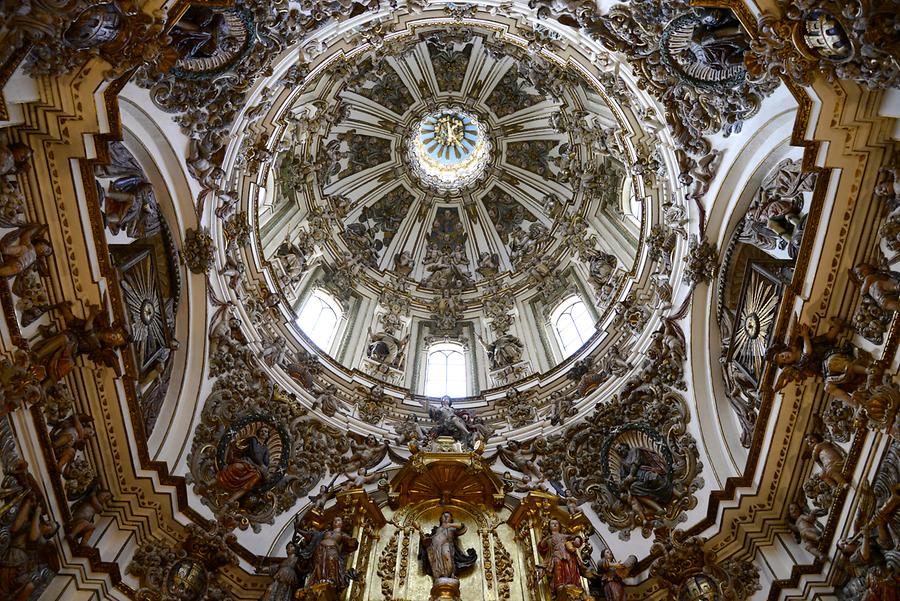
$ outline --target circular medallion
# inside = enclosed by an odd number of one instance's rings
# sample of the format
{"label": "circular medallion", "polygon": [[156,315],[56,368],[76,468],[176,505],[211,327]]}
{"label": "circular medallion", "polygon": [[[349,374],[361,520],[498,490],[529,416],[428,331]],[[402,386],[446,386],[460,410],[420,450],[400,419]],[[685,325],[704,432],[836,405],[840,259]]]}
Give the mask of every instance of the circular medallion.
{"label": "circular medallion", "polygon": [[704,574],[697,574],[686,579],[680,588],[678,594],[678,601],[719,601],[721,598],[718,585],[715,580]]}
{"label": "circular medallion", "polygon": [[822,10],[813,10],[806,14],[803,21],[803,27],[802,38],[808,52],[817,57],[832,62],[843,62],[853,57],[853,50],[851,42],[839,20],[830,13]]}
{"label": "circular medallion", "polygon": [[761,331],[760,319],[755,313],[751,313],[745,318],[744,327],[745,331],[749,338],[754,339],[758,337]]}
{"label": "circular medallion", "polygon": [[420,180],[432,187],[450,191],[461,189],[479,180],[484,173],[490,157],[491,147],[484,125],[472,113],[452,108],[431,113],[425,116],[414,129],[408,144],[408,154],[411,166]]}
{"label": "circular medallion", "polygon": [[153,319],[156,313],[155,309],[154,304],[151,300],[144,300],[141,305],[140,311],[140,315],[141,321],[145,324],[149,324]]}
{"label": "circular medallion", "polygon": [[660,38],[660,55],[663,63],[672,69],[679,78],[699,87],[710,89],[723,89],[739,85],[747,78],[742,58],[750,43],[734,17],[725,11],[709,9],[685,14],[675,19],[666,26]]}
{"label": "circular medallion", "polygon": [[182,559],[173,565],[169,571],[166,580],[166,590],[173,597],[183,601],[193,601],[202,597],[206,590],[208,579],[207,572],[203,565],[190,559]]}

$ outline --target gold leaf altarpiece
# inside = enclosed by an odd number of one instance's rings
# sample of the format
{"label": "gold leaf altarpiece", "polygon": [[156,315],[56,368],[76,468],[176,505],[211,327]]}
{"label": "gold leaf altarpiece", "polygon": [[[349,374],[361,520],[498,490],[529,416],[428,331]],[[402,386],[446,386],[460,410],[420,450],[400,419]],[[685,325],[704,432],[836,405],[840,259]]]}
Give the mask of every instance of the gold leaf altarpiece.
{"label": "gold leaf altarpiece", "polygon": [[[543,562],[536,548],[552,518],[558,518],[567,532],[588,535],[592,529],[583,514],[570,515],[561,507],[558,496],[535,490],[521,499],[506,495],[501,482],[479,452],[417,452],[393,478],[386,491],[368,493],[360,489],[338,493],[336,503],[324,510],[313,508],[303,518],[303,526],[322,529],[338,516],[343,517],[346,531],[359,541],[359,548],[349,557],[347,567],[357,573],[356,580],[338,597],[328,588],[303,589],[297,596],[303,601],[430,601],[440,599],[464,601],[589,601],[586,581],[582,589],[569,590],[565,599],[553,598],[548,584],[539,567]],[[459,541],[461,549],[475,549],[479,558],[473,567],[460,573],[458,597],[433,590],[431,577],[427,575],[418,559],[420,541],[419,526],[426,530],[438,522],[443,511],[451,511],[454,520],[467,526]]]}

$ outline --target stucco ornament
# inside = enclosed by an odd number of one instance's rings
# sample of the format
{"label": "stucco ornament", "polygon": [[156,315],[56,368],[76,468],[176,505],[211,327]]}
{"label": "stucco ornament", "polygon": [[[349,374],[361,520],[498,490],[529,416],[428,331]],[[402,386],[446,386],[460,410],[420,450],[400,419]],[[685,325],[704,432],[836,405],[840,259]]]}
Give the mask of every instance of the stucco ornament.
{"label": "stucco ornament", "polygon": [[316,421],[295,399],[288,396],[269,379],[236,328],[240,326],[223,311],[216,322],[224,327],[213,327],[210,335],[211,353],[219,375],[205,404],[188,459],[189,471],[187,479],[204,503],[217,512],[228,505],[239,518],[241,529],[250,526],[257,532],[261,523],[271,523],[275,516],[290,508],[329,473],[340,473],[341,455],[350,448],[346,437]]}
{"label": "stucco ornament", "polygon": [[855,81],[871,89],[883,89],[895,87],[900,83],[900,68],[894,59],[900,51],[900,45],[896,33],[900,17],[895,3],[888,0],[813,1],[809,0],[792,0],[777,3],[780,14],[765,14],[759,22],[759,34],[746,58],[748,73],[754,79],[776,76],[786,76],[805,85],[811,84],[816,74],[820,74],[830,81],[841,79]]}
{"label": "stucco ornament", "polygon": [[575,497],[589,501],[600,519],[623,540],[629,539],[633,529],[640,528],[644,538],[660,527],[669,528],[686,519],[685,512],[698,504],[694,493],[705,484],[700,474],[702,467],[694,438],[687,430],[690,413],[684,397],[671,387],[682,380],[684,356],[683,334],[673,321],[659,331],[654,352],[647,355],[639,374],[629,379],[623,391],[608,402],[600,404],[586,420],[541,443],[542,467],[548,478],[562,481]]}
{"label": "stucco ornament", "polygon": [[679,599],[720,599],[724,601],[745,601],[761,588],[759,570],[752,562],[734,559],[720,560],[707,544],[705,538],[696,536],[689,537],[683,531],[677,530],[672,532],[665,530],[658,533],[651,550],[659,556],[650,567],[650,574],[659,579],[664,587],[670,591],[670,595]]}
{"label": "stucco ornament", "polygon": [[206,228],[198,229],[187,229],[185,233],[184,243],[181,251],[181,255],[185,264],[192,273],[201,274],[205,274],[210,270],[214,263],[214,247],[212,238]]}
{"label": "stucco ornament", "polygon": [[208,529],[192,523],[188,525],[185,539],[173,545],[159,540],[148,540],[139,547],[127,568],[128,573],[137,577],[140,583],[136,598],[146,601],[229,601],[234,598],[227,590],[227,585],[219,580],[219,572],[223,567],[238,564],[238,557],[228,547],[236,541],[231,529],[233,516],[226,516],[220,521],[216,521]]}

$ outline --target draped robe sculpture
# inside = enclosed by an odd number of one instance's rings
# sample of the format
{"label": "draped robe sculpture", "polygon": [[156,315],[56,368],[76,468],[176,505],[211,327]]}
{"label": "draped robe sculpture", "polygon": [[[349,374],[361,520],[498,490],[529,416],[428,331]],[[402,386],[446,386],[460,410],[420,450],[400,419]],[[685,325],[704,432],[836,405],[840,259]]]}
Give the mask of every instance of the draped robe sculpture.
{"label": "draped robe sculpture", "polygon": [[580,563],[577,553],[577,548],[580,537],[562,532],[561,523],[556,519],[551,519],[549,523],[550,533],[538,543],[538,551],[544,555],[543,571],[550,583],[551,588],[556,596],[560,596],[562,590],[568,587],[581,589],[581,582]]}
{"label": "draped robe sculpture", "polygon": [[343,521],[341,517],[335,517],[331,528],[324,531],[296,532],[308,541],[301,554],[301,559],[308,561],[308,566],[311,570],[305,584],[305,588],[310,588],[322,584],[330,584],[338,594],[349,585],[350,579],[346,565],[347,555],[358,548],[358,541],[342,531]]}
{"label": "draped robe sculpture", "polygon": [[466,525],[455,522],[449,510],[441,513],[440,524],[433,527],[428,535],[419,527],[420,543],[418,556],[425,572],[433,578],[432,599],[457,599],[459,594],[458,572],[474,565],[477,560],[476,550],[470,548],[464,554],[459,546],[458,540],[466,531]]}

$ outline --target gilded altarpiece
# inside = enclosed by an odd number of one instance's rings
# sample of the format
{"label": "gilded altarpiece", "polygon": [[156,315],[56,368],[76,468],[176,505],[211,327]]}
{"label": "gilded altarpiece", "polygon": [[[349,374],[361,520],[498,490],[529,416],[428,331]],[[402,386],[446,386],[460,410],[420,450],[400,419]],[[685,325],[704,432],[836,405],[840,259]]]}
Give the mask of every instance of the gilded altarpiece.
{"label": "gilded altarpiece", "polygon": [[[347,557],[347,571],[353,573],[353,580],[338,598],[344,601],[422,601],[431,600],[488,601],[550,601],[552,597],[547,579],[542,577],[538,545],[549,519],[555,517],[561,521],[567,533],[576,534],[590,530],[582,515],[570,516],[559,508],[559,499],[553,495],[533,491],[520,502],[504,493],[503,484],[479,452],[417,452],[391,480],[372,493],[355,490],[338,493],[335,504],[326,509],[311,509],[301,521],[302,528],[326,529],[336,516],[343,519],[345,532],[358,541],[358,548]],[[439,537],[438,526],[452,525],[459,535],[452,538],[458,562],[455,578],[438,579],[439,568],[428,562],[430,542]],[[305,589],[299,592],[298,598],[321,600],[336,598]],[[446,581],[455,579],[459,584],[446,585]]]}

